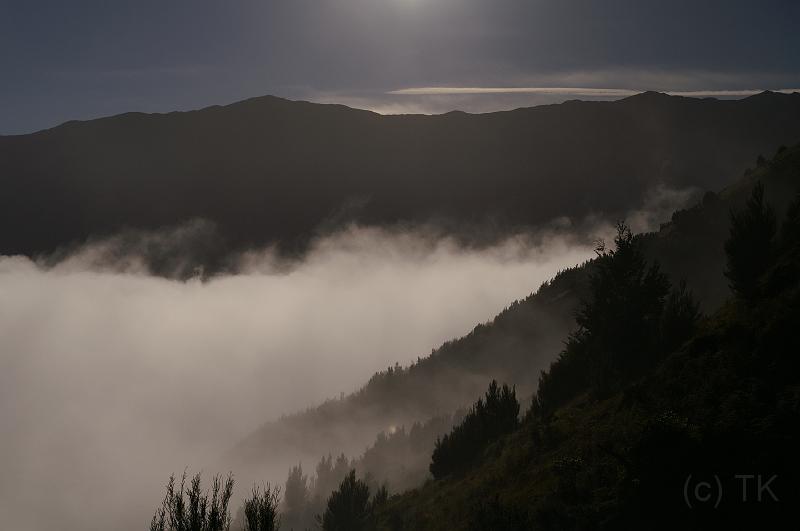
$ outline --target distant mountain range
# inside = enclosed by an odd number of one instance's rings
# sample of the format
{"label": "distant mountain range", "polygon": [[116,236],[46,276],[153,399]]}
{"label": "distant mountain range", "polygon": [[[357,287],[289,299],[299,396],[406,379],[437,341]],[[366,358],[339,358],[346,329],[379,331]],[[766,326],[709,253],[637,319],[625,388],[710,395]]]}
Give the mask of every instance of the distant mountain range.
{"label": "distant mountain range", "polygon": [[72,122],[29,135],[0,137],[0,253],[38,255],[128,228],[151,230],[200,217],[215,226],[217,240],[197,260],[219,264],[220,255],[230,250],[278,242],[285,250],[301,250],[310,236],[346,220],[374,224],[439,222],[443,227],[469,239],[489,237],[508,228],[533,225],[562,216],[580,217],[595,213],[617,216],[638,205],[654,183],[717,189],[732,175],[739,174],[761,154],[770,155],[778,145],[800,141],[800,94],[766,93],[740,100],[692,99],[649,92],[614,102],[572,102],[497,113],[384,116],[339,105],[324,105],[261,97],[221,107],[165,114],[132,113],[84,122]]}

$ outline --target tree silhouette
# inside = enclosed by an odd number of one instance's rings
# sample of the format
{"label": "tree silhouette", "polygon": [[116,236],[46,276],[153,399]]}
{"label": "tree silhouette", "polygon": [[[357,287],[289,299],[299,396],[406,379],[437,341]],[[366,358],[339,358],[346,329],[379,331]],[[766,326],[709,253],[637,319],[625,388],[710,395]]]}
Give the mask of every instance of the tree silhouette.
{"label": "tree silhouette", "polygon": [[661,272],[657,263],[648,265],[640,245],[635,239],[627,225],[618,223],[614,250],[607,250],[602,244],[596,251],[598,255],[590,281],[590,296],[583,303],[575,319],[581,329],[569,340],[585,344],[592,367],[592,375],[598,390],[607,390],[639,373],[654,362],[652,355],[659,339],[660,319],[670,284],[666,276]]}
{"label": "tree silhouette", "polygon": [[591,266],[589,295],[582,303],[576,317],[579,329],[568,337],[565,348],[547,372],[542,371],[532,410],[546,419],[559,407],[586,390],[592,389],[602,395],[616,390],[622,385],[643,374],[664,356],[682,344],[694,331],[699,315],[698,307],[684,281],[672,292],[669,279],[661,272],[658,263],[648,264],[639,241],[633,235],[626,224],[618,223],[614,249],[608,250],[602,242],[596,249],[597,257]]}
{"label": "tree silhouette", "polygon": [[284,503],[288,509],[299,508],[306,504],[308,495],[307,476],[303,474],[302,465],[293,466],[290,471],[286,482]]}
{"label": "tree silhouette", "polygon": [[764,186],[758,181],[743,210],[738,212],[732,211],[730,217],[731,224],[730,235],[724,246],[727,257],[727,267],[725,274],[729,281],[730,288],[742,299],[751,304],[758,296],[759,288],[759,279],[771,262],[774,248],[777,223],[774,211],[764,200]]}
{"label": "tree silhouette", "polygon": [[308,478],[303,472],[301,464],[292,467],[288,475],[285,486],[284,501],[284,505],[285,509],[283,515],[287,527],[291,529],[295,528],[302,529],[304,522],[304,516],[309,504],[309,499]]}
{"label": "tree silhouette", "polygon": [[210,494],[202,490],[200,473],[196,474],[191,480],[189,485],[186,484],[187,476],[184,471],[179,487],[176,487],[175,475],[171,476],[167,485],[167,491],[161,506],[154,515],[150,527],[150,531],[227,531],[230,527],[231,519],[228,507],[233,490],[234,480],[230,474],[224,482],[220,475],[214,476]]}
{"label": "tree silhouette", "polygon": [[268,482],[262,489],[254,485],[251,497],[244,502],[245,527],[244,531],[276,531],[280,526],[280,520],[278,516],[278,507],[280,500],[280,487],[271,487]]}
{"label": "tree silhouette", "polygon": [[447,475],[463,470],[479,457],[490,442],[514,430],[518,425],[519,403],[516,398],[515,389],[504,384],[501,389],[496,381],[492,381],[484,397],[478,400],[460,423],[448,434],[437,440],[429,469],[434,478],[439,479]]}
{"label": "tree silhouette", "polygon": [[325,531],[361,531],[367,529],[371,514],[372,507],[369,500],[370,494],[368,484],[356,478],[355,471],[351,470],[345,477],[337,489],[330,495],[325,511],[320,520],[321,527]]}
{"label": "tree silhouette", "polygon": [[566,403],[571,399],[588,388],[591,383],[590,365],[588,360],[587,346],[583,338],[584,334],[579,332],[571,336],[567,341],[565,349],[561,353],[556,361],[552,363],[548,371],[541,371],[538,386],[537,393],[532,405],[532,410],[541,416],[547,418],[554,412],[556,408]]}

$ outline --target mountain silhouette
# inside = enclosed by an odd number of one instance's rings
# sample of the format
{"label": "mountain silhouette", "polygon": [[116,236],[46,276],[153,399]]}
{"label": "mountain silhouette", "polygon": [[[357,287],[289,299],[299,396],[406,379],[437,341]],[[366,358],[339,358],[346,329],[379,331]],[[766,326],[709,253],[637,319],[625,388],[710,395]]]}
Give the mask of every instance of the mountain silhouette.
{"label": "mountain silhouette", "polygon": [[208,247],[199,260],[213,263],[228,250],[277,243],[285,250],[299,250],[318,231],[345,221],[379,224],[436,222],[465,239],[491,238],[493,231],[536,224],[562,216],[580,217],[596,213],[619,217],[640,202],[653,184],[719,189],[730,175],[739,173],[760,154],[800,140],[800,94],[765,93],[740,100],[693,99],[648,92],[614,102],[579,101],[484,114],[403,115],[386,116],[342,106],[293,101],[268,96],[195,111],[160,114],[131,113],[83,122],[71,122],[33,134],[0,137],[0,224],[8,229],[0,233],[0,253],[38,255],[125,229],[152,230],[200,218],[214,226],[220,243]]}

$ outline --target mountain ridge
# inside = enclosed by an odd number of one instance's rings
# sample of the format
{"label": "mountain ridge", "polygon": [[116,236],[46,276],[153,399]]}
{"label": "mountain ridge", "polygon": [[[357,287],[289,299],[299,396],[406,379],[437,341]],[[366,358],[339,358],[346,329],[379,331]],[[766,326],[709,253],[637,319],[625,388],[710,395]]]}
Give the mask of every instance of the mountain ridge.
{"label": "mountain ridge", "polygon": [[41,129],[25,133],[0,135],[0,138],[27,136],[34,135],[71,125],[114,119],[129,116],[146,116],[151,117],[181,115],[234,107],[266,101],[331,107],[363,112],[378,116],[418,116],[437,117],[451,115],[461,115],[476,116],[506,113],[512,113],[516,111],[558,106],[572,104],[576,102],[589,103],[615,103],[645,99],[653,100],[658,97],[676,98],[705,101],[740,101],[771,97],[800,97],[800,92],[795,91],[790,93],[770,90],[764,90],[756,94],[735,98],[701,97],[676,95],[654,90],[645,90],[636,94],[615,99],[603,100],[590,100],[572,99],[561,102],[518,107],[511,109],[481,112],[471,112],[458,109],[437,113],[381,113],[363,108],[340,103],[321,102],[299,99],[295,99],[269,94],[250,97],[224,104],[214,104],[191,109],[166,111],[130,111],[84,119],[72,119]]}
{"label": "mountain ridge", "polygon": [[616,219],[640,205],[653,186],[719,188],[730,175],[739,173],[760,154],[800,140],[800,95],[778,95],[739,100],[706,100],[668,96],[638,96],[610,102],[580,101],[487,114],[382,115],[333,104],[317,104],[264,97],[201,110],[163,114],[129,114],[92,121],[74,122],[34,134],[0,138],[0,183],[6,192],[0,199],[0,224],[19,228],[0,234],[0,252],[38,257],[127,229],[157,230],[200,218],[216,226],[223,244],[196,259],[208,271],[224,271],[228,252],[275,244],[287,252],[300,252],[327,221],[336,217],[369,225],[420,224],[440,220],[448,232],[467,242],[537,226],[564,215],[578,221],[592,215]]}

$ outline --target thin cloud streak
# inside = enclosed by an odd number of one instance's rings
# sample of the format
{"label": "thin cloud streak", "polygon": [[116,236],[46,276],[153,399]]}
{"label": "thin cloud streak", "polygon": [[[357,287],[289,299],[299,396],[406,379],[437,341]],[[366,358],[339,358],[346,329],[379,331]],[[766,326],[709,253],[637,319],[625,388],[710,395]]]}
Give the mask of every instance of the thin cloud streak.
{"label": "thin cloud streak", "polygon": [[637,94],[637,91],[622,89],[569,88],[563,87],[418,87],[395,90],[387,93],[394,95],[452,95],[475,94],[544,94],[567,95],[613,97],[624,97]]}
{"label": "thin cloud streak", "polygon": [[[568,95],[586,97],[596,97],[619,98],[631,96],[644,92],[643,90],[612,88],[563,87],[414,87],[389,91],[388,94],[413,96],[428,95],[465,95],[488,94],[530,94],[553,95]],[[748,97],[764,91],[762,90],[752,89],[748,90],[708,90],[686,91],[667,91],[666,94],[677,96],[694,97]],[[774,92],[787,93],[800,92],[800,89],[779,89]]]}

